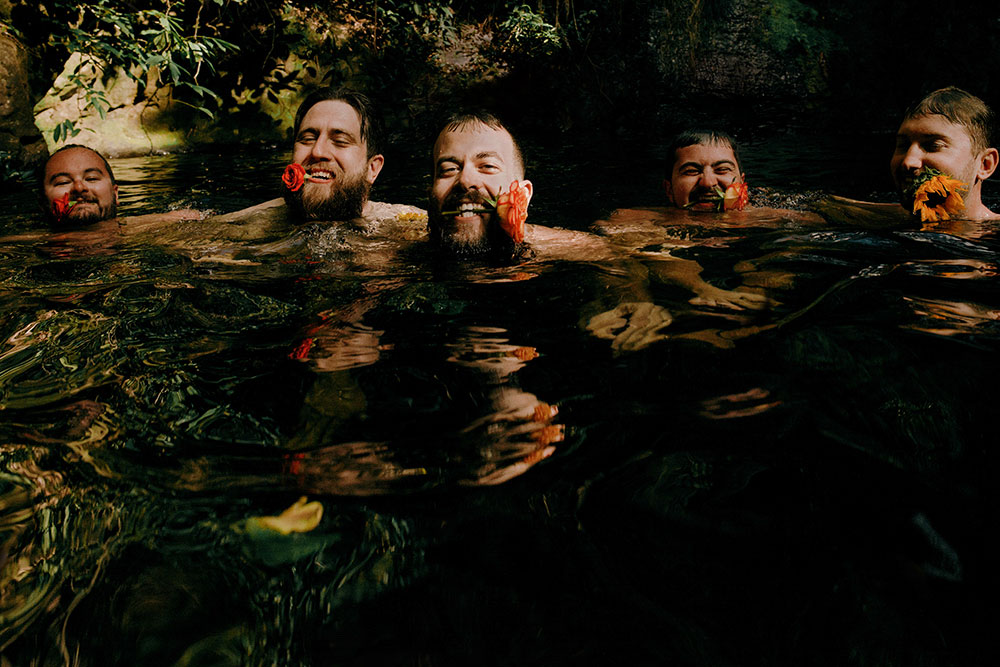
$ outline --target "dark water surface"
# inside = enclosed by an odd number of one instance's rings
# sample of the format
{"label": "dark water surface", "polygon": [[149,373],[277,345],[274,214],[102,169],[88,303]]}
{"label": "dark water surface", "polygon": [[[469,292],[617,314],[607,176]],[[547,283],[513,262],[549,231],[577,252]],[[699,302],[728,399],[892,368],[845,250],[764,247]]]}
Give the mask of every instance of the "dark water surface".
{"label": "dark water surface", "polygon": [[[244,254],[245,263],[198,261],[188,252],[130,239],[84,247],[55,241],[0,241],[0,665],[577,665],[986,665],[997,552],[987,547],[996,517],[986,490],[993,478],[1000,314],[999,241],[989,227],[958,235],[935,230],[784,226],[727,229],[723,239],[680,250],[717,286],[763,285],[777,305],[764,313],[691,306],[686,290],[622,263],[535,261],[512,267],[442,265],[418,249],[376,262],[377,243],[351,253],[314,229],[280,254]],[[602,143],[529,151],[536,190],[531,221],[582,230],[617,206],[659,205],[657,147]],[[269,198],[286,155],[186,155],[114,160],[126,215],[187,206],[228,211]],[[880,148],[868,137],[822,141],[789,134],[748,143],[749,178],[780,205],[830,192],[857,197],[889,197]],[[620,353],[582,327],[591,316],[642,294],[672,314],[666,338],[638,351]],[[425,157],[404,152],[381,176],[376,199],[421,205]],[[314,530],[286,535],[260,528],[254,517],[277,515],[304,495],[323,504],[323,518]],[[28,195],[3,196],[6,233],[35,227]]]}

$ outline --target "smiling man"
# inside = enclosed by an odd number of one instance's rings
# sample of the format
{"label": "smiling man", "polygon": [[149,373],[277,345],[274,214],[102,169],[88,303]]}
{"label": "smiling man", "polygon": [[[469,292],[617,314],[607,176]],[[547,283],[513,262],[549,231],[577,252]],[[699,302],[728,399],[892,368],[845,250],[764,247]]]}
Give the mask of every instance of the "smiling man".
{"label": "smiling man", "polygon": [[[333,232],[352,229],[361,233],[370,233],[376,224],[387,224],[395,220],[423,217],[424,212],[417,207],[370,201],[370,192],[384,165],[382,150],[383,132],[380,119],[371,101],[363,94],[343,88],[323,88],[313,92],[300,104],[294,121],[291,169],[299,171],[300,176],[289,176],[283,188],[283,196],[234,212],[208,218],[204,224],[210,227],[214,238],[249,241],[284,237],[306,223],[323,223]],[[196,238],[204,234],[199,225],[181,232],[187,237]],[[399,234],[410,233],[404,228]]]}
{"label": "smiling man", "polygon": [[676,136],[668,148],[668,155],[673,159],[664,186],[669,200],[674,206],[695,211],[717,211],[719,199],[716,193],[718,187],[725,191],[731,184],[745,182],[745,174],[741,171],[736,143],[732,137],[721,131],[688,130]]}
{"label": "smiling man", "polygon": [[369,193],[383,166],[384,159],[380,151],[381,127],[368,98],[357,92],[338,89],[322,89],[313,93],[300,105],[295,120],[292,162],[302,165],[305,171],[305,181],[301,188],[286,192],[285,199],[294,218],[302,220],[347,220],[362,217],[369,208]]}
{"label": "smiling man", "polygon": [[[440,247],[458,256],[477,256],[496,255],[516,257],[526,253],[523,218],[533,193],[533,185],[524,178],[523,155],[512,134],[496,116],[487,112],[470,112],[451,116],[439,134],[432,150],[433,172],[428,213],[431,239]],[[519,196],[521,205],[520,213],[496,206],[502,193],[510,197],[512,192]]]}
{"label": "smiling man", "polygon": [[72,144],[58,149],[48,160],[43,171],[40,185],[43,206],[51,222],[58,225],[85,225],[115,218],[117,214],[118,187],[109,164],[99,153],[82,145]]}
{"label": "smiling man", "polygon": [[[915,185],[930,167],[963,183],[962,206],[948,207],[948,217],[971,220],[993,219],[999,217],[984,205],[981,199],[982,184],[996,170],[1000,157],[992,142],[995,120],[993,112],[982,100],[958,88],[948,87],[930,93],[907,111],[897,133],[896,146],[890,164],[892,175],[900,194],[903,207],[916,215],[921,206],[914,208]],[[944,204],[932,200],[928,204]]]}

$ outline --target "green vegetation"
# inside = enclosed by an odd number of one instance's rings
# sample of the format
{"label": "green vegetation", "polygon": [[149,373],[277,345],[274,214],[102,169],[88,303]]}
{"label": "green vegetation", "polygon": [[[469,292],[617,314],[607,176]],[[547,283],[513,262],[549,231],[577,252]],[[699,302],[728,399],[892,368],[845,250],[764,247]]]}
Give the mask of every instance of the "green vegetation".
{"label": "green vegetation", "polygon": [[[341,83],[371,90],[395,89],[403,103],[422,98],[440,86],[430,81],[432,55],[458,46],[473,33],[484,36],[478,56],[492,77],[505,68],[543,59],[566,62],[571,51],[587,45],[603,3],[577,10],[570,2],[538,3],[536,7],[512,1],[484,4],[454,0],[438,2],[405,0],[331,1],[322,3],[288,0],[276,4],[258,0],[96,0],[82,5],[71,0],[11,0],[10,19],[0,22],[0,29],[14,33],[27,45],[39,67],[33,74],[33,96],[39,100],[57,80],[60,100],[74,94],[79,101],[79,115],[96,114],[104,119],[113,106],[105,87],[116,78],[126,77],[137,85],[136,103],[164,107],[176,103],[195,110],[211,125],[232,125],[234,129],[288,122],[288,101],[304,86]],[[81,132],[74,119],[57,120],[50,132],[57,143]]]}
{"label": "green vegetation", "polygon": [[[79,91],[85,103],[82,112],[93,109],[103,120],[111,105],[99,83],[121,73],[140,84],[140,88],[170,86],[179,95],[176,100],[210,117],[214,116],[211,106],[219,102],[219,96],[210,86],[202,85],[202,79],[211,79],[216,73],[215,65],[224,55],[239,50],[237,45],[219,37],[212,23],[226,17],[224,12],[243,4],[248,0],[154,0],[138,6],[124,0],[98,0],[84,4],[66,0],[51,0],[37,6],[33,3],[11,4],[11,22],[22,40],[42,56],[41,61],[50,65],[46,73],[50,82],[57,70],[54,65],[76,52],[81,56],[66,76],[70,87]],[[57,125],[53,131],[55,142],[78,133],[74,121],[68,120]]]}
{"label": "green vegetation", "polygon": [[[142,125],[148,136],[172,132],[179,142],[273,140],[284,135],[305,89],[320,85],[345,85],[367,91],[385,109],[391,126],[408,127],[424,112],[448,104],[478,102],[566,127],[582,120],[638,124],[662,106],[700,98],[755,99],[821,110],[851,95],[877,99],[889,109],[932,85],[956,84],[987,91],[997,75],[984,64],[998,49],[997,20],[971,23],[951,9],[927,27],[926,44],[947,43],[956,57],[939,57],[935,48],[914,50],[908,66],[900,69],[896,52],[924,27],[925,15],[888,0],[499,0],[486,3],[469,0],[125,0],[0,0],[0,30],[16,37],[32,53],[32,98],[56,104],[72,97],[79,107],[46,118],[45,130],[56,142],[78,134],[87,114],[103,117],[117,108],[136,104],[158,109],[154,127]],[[108,94],[116,80],[130,82],[127,93]]]}

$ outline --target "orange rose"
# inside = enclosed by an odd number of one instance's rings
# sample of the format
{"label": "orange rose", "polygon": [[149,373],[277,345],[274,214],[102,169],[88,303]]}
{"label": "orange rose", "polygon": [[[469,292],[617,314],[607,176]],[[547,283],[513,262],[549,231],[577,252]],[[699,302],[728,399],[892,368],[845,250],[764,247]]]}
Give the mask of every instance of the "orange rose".
{"label": "orange rose", "polygon": [[293,163],[286,167],[282,176],[282,180],[284,184],[290,191],[294,192],[300,189],[303,185],[305,181],[305,169],[301,164]]}
{"label": "orange rose", "polygon": [[523,187],[519,181],[515,180],[510,186],[508,192],[500,194],[497,199],[496,207],[501,229],[509,235],[516,244],[524,241],[524,228],[527,212],[529,198],[527,189]]}
{"label": "orange rose", "polygon": [[747,204],[749,199],[748,194],[748,184],[745,182],[731,184],[726,190],[723,199],[723,211],[728,211],[732,210],[741,211]]}

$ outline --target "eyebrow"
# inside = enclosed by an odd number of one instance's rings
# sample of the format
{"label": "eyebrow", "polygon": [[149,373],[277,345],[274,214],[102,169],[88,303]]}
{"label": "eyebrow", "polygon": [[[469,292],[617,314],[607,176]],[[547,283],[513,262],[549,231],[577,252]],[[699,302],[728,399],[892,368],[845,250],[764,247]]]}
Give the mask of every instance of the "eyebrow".
{"label": "eyebrow", "polygon": [[[345,130],[339,129],[333,129],[329,131],[330,136],[338,137],[342,136],[347,138],[352,141],[357,141],[354,135]],[[305,133],[312,133],[318,135],[322,134],[322,130],[312,127],[302,127],[296,137],[296,140],[300,139]]]}
{"label": "eyebrow", "polygon": [[920,132],[910,133],[898,132],[896,136],[897,139],[902,138],[918,137],[924,139],[947,139],[950,138],[946,135],[934,132]]}
{"label": "eyebrow", "polygon": [[[503,157],[497,151],[483,151],[475,155],[473,159],[480,160],[490,158],[495,158],[504,163]],[[463,161],[455,156],[446,155],[438,158],[435,164],[439,167],[442,163],[449,162],[459,164]]]}
{"label": "eyebrow", "polygon": [[[713,168],[724,165],[730,165],[735,168],[737,164],[733,161],[728,159],[724,159],[711,163],[709,166]],[[690,166],[698,168],[702,168],[702,163],[693,161],[682,163],[678,168],[678,170],[684,169]]]}
{"label": "eyebrow", "polygon": [[[92,173],[102,176],[106,176],[106,174],[103,170],[96,167],[92,167],[84,170],[83,175],[86,176]],[[52,175],[48,178],[48,182],[52,182],[59,177],[73,178],[72,174],[65,172],[58,172]]]}

